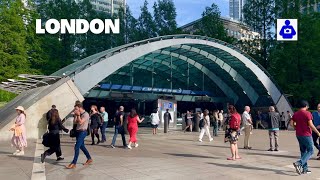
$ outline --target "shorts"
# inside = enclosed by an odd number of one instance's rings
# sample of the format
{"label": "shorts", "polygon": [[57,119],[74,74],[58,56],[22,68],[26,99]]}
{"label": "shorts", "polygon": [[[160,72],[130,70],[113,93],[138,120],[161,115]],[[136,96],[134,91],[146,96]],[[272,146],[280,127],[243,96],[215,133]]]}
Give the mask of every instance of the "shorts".
{"label": "shorts", "polygon": [[158,124],[155,125],[151,124],[151,127],[154,128],[158,128]]}

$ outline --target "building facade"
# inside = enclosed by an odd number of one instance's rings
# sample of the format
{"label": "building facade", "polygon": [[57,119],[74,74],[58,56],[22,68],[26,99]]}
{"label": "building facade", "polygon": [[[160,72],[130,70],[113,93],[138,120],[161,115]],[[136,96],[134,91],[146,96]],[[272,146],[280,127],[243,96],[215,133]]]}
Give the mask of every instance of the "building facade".
{"label": "building facade", "polygon": [[235,20],[242,21],[243,17],[243,7],[246,2],[246,0],[229,0],[229,15],[231,19]]}
{"label": "building facade", "polygon": [[126,0],[90,0],[91,4],[92,4],[94,9],[97,11],[105,12],[111,15],[116,14],[117,14],[119,10],[122,7],[125,11],[126,5]]}
{"label": "building facade", "polygon": [[[224,27],[227,32],[228,35],[235,38],[239,40],[250,40],[259,39],[260,37],[259,33],[251,31],[250,28],[239,21],[233,20],[229,18],[221,17]],[[186,32],[192,34],[196,32],[197,30],[197,23],[200,23],[201,19],[199,19],[180,27],[184,32]]]}

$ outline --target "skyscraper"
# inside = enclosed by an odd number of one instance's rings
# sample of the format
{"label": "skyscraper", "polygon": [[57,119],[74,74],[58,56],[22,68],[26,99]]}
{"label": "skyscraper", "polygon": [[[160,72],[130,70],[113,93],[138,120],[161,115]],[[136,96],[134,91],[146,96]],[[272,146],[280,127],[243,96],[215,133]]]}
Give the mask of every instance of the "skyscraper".
{"label": "skyscraper", "polygon": [[90,0],[91,4],[92,4],[94,9],[97,11],[102,11],[107,13],[111,15],[116,14],[117,14],[119,10],[122,7],[125,11],[126,5],[126,0]]}
{"label": "skyscraper", "polygon": [[229,15],[231,19],[235,20],[242,21],[243,17],[243,7],[246,2],[246,0],[229,0]]}

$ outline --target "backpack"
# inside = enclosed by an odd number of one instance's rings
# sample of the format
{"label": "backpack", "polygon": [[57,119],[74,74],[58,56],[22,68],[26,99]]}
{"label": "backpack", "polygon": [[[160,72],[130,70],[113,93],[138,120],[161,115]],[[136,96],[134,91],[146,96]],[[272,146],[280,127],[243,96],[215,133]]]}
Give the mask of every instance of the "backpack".
{"label": "backpack", "polygon": [[230,126],[231,129],[236,130],[240,129],[239,125],[239,121],[236,117],[235,119],[237,119],[231,123]]}
{"label": "backpack", "polygon": [[204,127],[205,126],[205,122],[204,119],[201,119],[199,122],[199,127],[200,129]]}

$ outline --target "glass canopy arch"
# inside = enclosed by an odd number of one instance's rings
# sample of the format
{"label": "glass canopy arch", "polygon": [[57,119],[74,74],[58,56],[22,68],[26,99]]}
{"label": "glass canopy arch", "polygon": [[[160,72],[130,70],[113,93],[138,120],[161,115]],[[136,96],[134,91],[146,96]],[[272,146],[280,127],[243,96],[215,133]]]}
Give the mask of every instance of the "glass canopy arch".
{"label": "glass canopy arch", "polygon": [[99,53],[76,62],[52,74],[58,76],[71,76],[83,95],[97,84],[103,82],[120,82],[120,84],[142,85],[147,87],[168,88],[173,88],[208,91],[211,92],[214,96],[231,98],[237,103],[259,106],[274,104],[280,109],[284,111],[291,111],[291,107],[289,103],[266,70],[253,59],[235,47],[224,42],[214,39],[206,37],[190,35],[175,35],[154,38],[125,45]]}

